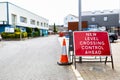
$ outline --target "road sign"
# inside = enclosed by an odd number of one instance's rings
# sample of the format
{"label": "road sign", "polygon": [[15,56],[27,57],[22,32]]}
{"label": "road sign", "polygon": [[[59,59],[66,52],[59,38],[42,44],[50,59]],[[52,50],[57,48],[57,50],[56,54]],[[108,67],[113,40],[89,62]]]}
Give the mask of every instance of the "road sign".
{"label": "road sign", "polygon": [[75,31],[73,34],[74,44],[74,48],[75,56],[111,56],[110,45],[109,40],[108,33],[104,31],[95,31],[97,32],[89,31]]}

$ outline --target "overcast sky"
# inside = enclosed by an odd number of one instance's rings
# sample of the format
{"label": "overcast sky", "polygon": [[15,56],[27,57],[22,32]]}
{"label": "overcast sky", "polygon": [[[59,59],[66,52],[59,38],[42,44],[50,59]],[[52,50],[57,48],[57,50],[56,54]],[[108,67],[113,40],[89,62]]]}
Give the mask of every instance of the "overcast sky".
{"label": "overcast sky", "polygon": [[[54,24],[58,24],[62,25],[63,23],[64,17],[68,15],[68,14],[72,14],[78,16],[78,0],[6,0],[7,1],[19,6],[20,7],[21,7],[34,13],[38,15],[48,19],[49,21],[49,23],[50,25],[56,23]],[[81,0],[82,2],[82,11],[90,11],[101,10],[105,10],[120,9],[120,0]],[[4,0],[0,0],[1,2],[6,1]]]}

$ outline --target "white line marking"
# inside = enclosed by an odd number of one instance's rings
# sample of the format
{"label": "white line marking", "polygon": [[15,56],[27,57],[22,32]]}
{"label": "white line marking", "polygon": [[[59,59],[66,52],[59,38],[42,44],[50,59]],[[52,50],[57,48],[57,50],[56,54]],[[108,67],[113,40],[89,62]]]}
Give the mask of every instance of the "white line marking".
{"label": "white line marking", "polygon": [[72,65],[70,66],[72,67],[74,74],[75,72],[75,75],[77,79],[78,80],[84,80],[80,74],[77,69],[74,69],[76,68]]}

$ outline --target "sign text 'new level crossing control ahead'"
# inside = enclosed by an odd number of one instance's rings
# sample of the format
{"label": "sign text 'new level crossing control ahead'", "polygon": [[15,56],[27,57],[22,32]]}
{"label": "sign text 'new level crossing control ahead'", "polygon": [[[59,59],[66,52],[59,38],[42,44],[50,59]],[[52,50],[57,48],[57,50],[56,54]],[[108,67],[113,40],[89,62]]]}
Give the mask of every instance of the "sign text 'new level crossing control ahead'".
{"label": "sign text 'new level crossing control ahead'", "polygon": [[75,56],[109,56],[111,55],[110,46],[108,33],[104,31],[105,32],[101,31],[98,32],[97,30],[96,32],[90,31],[76,31],[73,33],[74,45]]}

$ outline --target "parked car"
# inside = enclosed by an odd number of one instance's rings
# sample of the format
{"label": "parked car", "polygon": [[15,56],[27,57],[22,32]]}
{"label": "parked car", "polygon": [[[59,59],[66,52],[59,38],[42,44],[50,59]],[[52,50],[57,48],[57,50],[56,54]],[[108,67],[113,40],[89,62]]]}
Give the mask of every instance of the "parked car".
{"label": "parked car", "polygon": [[111,43],[113,43],[115,39],[116,41],[118,39],[118,35],[114,33],[109,33],[109,39]]}
{"label": "parked car", "polygon": [[2,36],[0,34],[0,41],[2,41]]}

